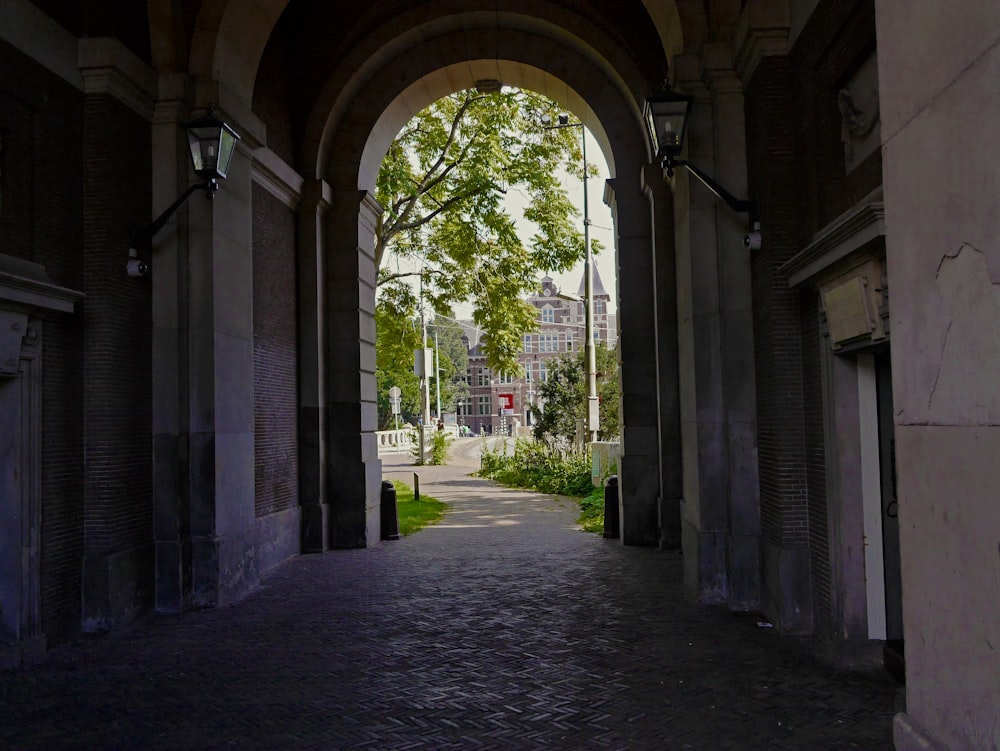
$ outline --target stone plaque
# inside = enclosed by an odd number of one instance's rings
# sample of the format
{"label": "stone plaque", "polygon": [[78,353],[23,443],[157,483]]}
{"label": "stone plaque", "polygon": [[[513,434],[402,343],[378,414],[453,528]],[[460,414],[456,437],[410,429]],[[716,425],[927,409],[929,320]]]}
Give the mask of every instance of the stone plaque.
{"label": "stone plaque", "polygon": [[823,290],[823,304],[827,319],[829,334],[834,348],[850,340],[865,336],[870,336],[877,326],[870,308],[867,286],[867,281],[864,277],[856,276],[847,281]]}

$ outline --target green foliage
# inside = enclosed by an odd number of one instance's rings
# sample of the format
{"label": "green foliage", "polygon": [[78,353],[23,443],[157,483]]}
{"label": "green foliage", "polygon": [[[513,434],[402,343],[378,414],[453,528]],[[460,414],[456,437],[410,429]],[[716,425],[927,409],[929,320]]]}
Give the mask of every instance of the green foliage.
{"label": "green foliage", "polygon": [[422,494],[419,501],[415,501],[413,490],[403,482],[393,480],[393,484],[397,492],[397,510],[399,529],[399,533],[405,537],[425,527],[438,522],[442,519],[447,506],[441,501]]}
{"label": "green foliage", "polygon": [[588,494],[592,491],[590,453],[561,451],[545,444],[529,440],[517,439],[513,454],[507,454],[505,443],[500,451],[491,451],[485,445],[481,455],[482,462],[480,474],[508,486],[531,488],[544,493],[580,497]]}
{"label": "green foliage", "polygon": [[429,464],[434,465],[442,465],[447,463],[448,455],[449,437],[445,432],[437,430],[433,432],[430,443],[430,455]]}
{"label": "green foliage", "polygon": [[604,533],[604,487],[594,487],[591,492],[580,500],[581,513],[578,521],[581,525],[583,531],[595,533]]}
{"label": "green foliage", "polygon": [[[561,168],[581,176],[583,169],[579,128],[544,129],[542,115],[555,119],[559,111],[554,102],[529,92],[507,88],[496,94],[465,90],[444,98],[417,114],[395,139],[381,165],[375,193],[385,209],[376,229],[376,264],[392,252],[394,262],[379,271],[379,304],[402,320],[413,320],[399,287],[418,272],[422,277],[424,291],[434,310],[447,315],[452,304],[469,301],[475,305],[474,320],[485,333],[482,345],[492,370],[517,374],[522,334],[535,328],[535,311],[523,302],[543,273],[567,271],[585,254],[577,211],[559,180]],[[504,195],[513,190],[525,197],[524,217],[537,230],[527,245],[520,239],[515,222],[505,208]]]}
{"label": "green foliage", "polygon": [[[550,363],[547,380],[538,386],[539,401],[543,404],[542,409],[536,411],[533,432],[536,439],[557,446],[568,446],[574,444],[578,422],[586,419],[587,395],[585,352],[568,353]],[[613,440],[619,434],[618,393],[618,373],[617,352],[597,342],[595,350],[600,417],[599,440]]]}
{"label": "green foliage", "polygon": [[417,314],[417,300],[411,288],[405,284],[389,285],[380,292],[382,296],[376,308],[376,329],[378,333],[376,345],[376,370],[379,422],[381,429],[393,428],[394,424],[388,393],[392,385],[402,389],[400,422],[414,422],[421,412],[421,401],[419,379],[413,374],[413,350],[421,346],[420,330],[414,321]]}
{"label": "green foliage", "polygon": [[415,435],[411,450],[415,464],[442,465],[447,463],[450,440],[448,434],[430,427],[427,433],[428,450],[426,462],[421,456],[421,450],[419,438],[419,430]]}

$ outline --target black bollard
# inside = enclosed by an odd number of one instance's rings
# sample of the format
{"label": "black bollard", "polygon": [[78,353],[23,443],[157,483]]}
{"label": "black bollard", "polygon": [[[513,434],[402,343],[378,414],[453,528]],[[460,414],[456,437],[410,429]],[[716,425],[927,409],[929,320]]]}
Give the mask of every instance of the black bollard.
{"label": "black bollard", "polygon": [[396,540],[400,539],[398,520],[397,499],[396,489],[391,481],[383,481],[381,489],[380,506],[381,540]]}
{"label": "black bollard", "polygon": [[604,493],[604,529],[603,538],[614,539],[619,538],[620,521],[619,514],[618,479],[617,475],[613,475],[608,478]]}

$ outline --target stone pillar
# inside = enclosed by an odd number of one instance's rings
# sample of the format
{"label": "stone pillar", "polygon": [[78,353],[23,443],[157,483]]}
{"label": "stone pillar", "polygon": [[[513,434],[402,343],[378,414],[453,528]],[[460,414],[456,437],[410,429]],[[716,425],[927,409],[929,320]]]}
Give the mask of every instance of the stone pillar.
{"label": "stone pillar", "polygon": [[329,545],[334,548],[362,547],[376,543],[380,536],[380,513],[381,463],[377,455],[377,411],[375,343],[375,291],[377,270],[374,263],[375,223],[382,209],[369,192],[354,190],[337,190],[332,193],[332,208],[328,225],[329,239],[326,266],[324,302],[325,335],[327,344],[326,383],[328,465]]}
{"label": "stone pillar", "polygon": [[653,546],[660,543],[658,499],[660,494],[657,356],[656,346],[656,308],[653,255],[648,202],[642,194],[639,175],[640,159],[635,157],[635,166],[627,165],[609,185],[618,238],[618,267],[619,309],[620,417],[622,426],[619,478],[621,539],[624,544]]}
{"label": "stone pillar", "polygon": [[327,445],[328,416],[325,400],[325,360],[323,354],[325,343],[324,317],[325,223],[330,207],[330,188],[320,180],[309,180],[304,185],[300,207],[298,248],[299,368],[299,471],[302,512],[301,544],[303,553],[323,552],[328,549],[329,505],[326,488],[328,468]]}
{"label": "stone pillar", "polygon": [[[727,512],[729,531],[727,551],[729,587],[728,605],[736,611],[758,608],[760,583],[759,570],[760,520],[757,454],[756,387],[754,360],[754,336],[750,253],[742,241],[750,228],[748,214],[738,214],[718,200],[716,210],[718,253],[722,392],[727,462],[725,469],[728,480]],[[728,45],[707,56],[706,73],[713,96],[716,180],[736,195],[746,196],[748,191],[743,85],[731,65]]]}
{"label": "stone pillar", "polygon": [[[917,15],[907,6],[887,0],[876,0],[887,263],[891,289],[891,347],[906,661],[906,712],[896,717],[895,741],[898,751],[1000,748],[1000,617],[1000,504],[996,501],[1000,478],[1000,391],[996,386],[1000,365],[1000,217],[996,196],[998,153],[995,134],[1000,110],[1000,5],[989,0],[963,3],[960,14],[945,0],[924,0]],[[934,65],[914,67],[914,50],[933,50]],[[947,148],[940,148],[942,133],[947,133]]]}
{"label": "stone pillar", "polygon": [[[747,216],[735,213],[681,167],[673,180],[678,268],[678,300],[681,410],[684,463],[684,494],[682,530],[687,585],[700,603],[726,603],[735,609],[751,609],[757,603],[759,514],[757,496],[755,397],[749,263],[741,240],[747,229]],[[708,48],[704,68],[693,58],[675,58],[676,81],[684,91],[695,95],[688,126],[688,158],[735,195],[746,193],[745,153],[741,86],[732,71],[718,63],[725,50]]]}
{"label": "stone pillar", "polygon": [[199,193],[189,200],[188,302],[190,311],[188,349],[189,490],[192,582],[191,603],[196,606],[221,604],[240,595],[257,584],[254,499],[252,227],[251,172],[247,143],[239,144],[227,177],[211,202]]}
{"label": "stone pillar", "polygon": [[[252,188],[250,150],[261,143],[263,128],[253,115],[235,102],[218,106],[221,114],[242,136],[227,177],[211,202],[200,192],[195,193],[153,241],[154,482],[157,609],[163,611],[221,604],[237,598],[257,584],[254,501]],[[189,84],[183,76],[162,76],[154,123],[154,211],[159,211],[194,181],[178,122],[190,114],[182,104],[189,95]],[[219,103],[220,90],[199,100]]]}
{"label": "stone pillar", "polygon": [[653,240],[654,290],[655,297],[659,438],[658,442],[660,479],[659,526],[660,546],[667,549],[679,549],[681,545],[681,505],[683,501],[678,355],[677,282],[672,196],[665,184],[661,167],[649,164],[642,174],[644,188],[650,200]]}

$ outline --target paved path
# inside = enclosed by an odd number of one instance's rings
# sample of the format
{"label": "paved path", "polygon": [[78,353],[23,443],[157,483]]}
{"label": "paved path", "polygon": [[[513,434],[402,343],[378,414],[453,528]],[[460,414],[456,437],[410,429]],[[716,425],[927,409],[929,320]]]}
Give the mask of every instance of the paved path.
{"label": "paved path", "polygon": [[[477,462],[473,448],[464,448],[452,468],[420,468],[422,491],[453,504],[441,525],[375,548],[300,557],[278,568],[257,591],[236,606],[154,618],[126,632],[57,648],[35,667],[0,674],[0,748],[201,748],[444,749],[774,749],[889,749],[893,686],[885,679],[839,674],[816,663],[799,644],[756,625],[757,617],[692,606],[683,595],[681,562],[675,554],[630,548],[575,530],[573,505],[547,496],[501,489],[464,474]],[[406,456],[386,456],[386,476],[412,477]]]}

